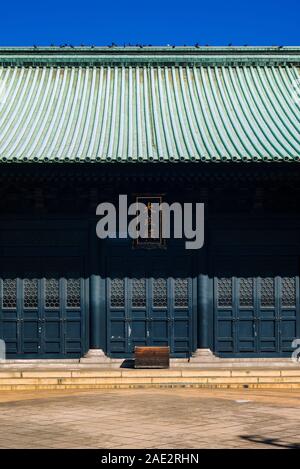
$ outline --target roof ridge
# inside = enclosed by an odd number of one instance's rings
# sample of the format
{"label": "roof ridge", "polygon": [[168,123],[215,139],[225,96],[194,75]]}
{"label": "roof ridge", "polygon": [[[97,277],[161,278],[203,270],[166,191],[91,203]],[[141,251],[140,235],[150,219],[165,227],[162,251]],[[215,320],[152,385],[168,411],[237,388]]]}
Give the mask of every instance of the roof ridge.
{"label": "roof ridge", "polygon": [[119,53],[131,51],[135,53],[142,53],[146,51],[148,53],[156,53],[158,52],[171,54],[180,52],[185,53],[195,52],[200,53],[218,53],[222,52],[231,53],[239,53],[252,52],[258,54],[282,52],[300,53],[300,46],[215,46],[202,46],[198,45],[190,46],[177,46],[173,45],[163,46],[150,46],[141,44],[134,46],[129,45],[121,46],[111,45],[113,46],[73,46],[70,44],[64,44],[59,46],[0,46],[0,52],[11,53],[35,52],[34,53],[50,52],[54,53],[64,51],[64,53],[72,52],[73,53],[81,52],[106,53],[118,52]]}

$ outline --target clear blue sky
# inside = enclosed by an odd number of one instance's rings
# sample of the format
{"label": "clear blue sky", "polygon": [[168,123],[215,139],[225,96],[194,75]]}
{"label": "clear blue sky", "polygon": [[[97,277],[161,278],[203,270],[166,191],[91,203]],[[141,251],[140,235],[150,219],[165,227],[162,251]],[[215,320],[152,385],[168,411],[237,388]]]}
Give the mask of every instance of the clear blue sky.
{"label": "clear blue sky", "polygon": [[107,45],[113,42],[122,45],[126,43],[139,43],[157,45],[175,44],[180,45],[192,45],[196,43],[214,45],[226,45],[230,43],[234,45],[300,45],[300,0],[204,0],[150,0],[146,2],[142,0],[109,0],[105,1],[99,0],[59,0],[27,0],[22,1],[2,0],[0,7],[0,45],[44,45],[68,43],[75,45]]}

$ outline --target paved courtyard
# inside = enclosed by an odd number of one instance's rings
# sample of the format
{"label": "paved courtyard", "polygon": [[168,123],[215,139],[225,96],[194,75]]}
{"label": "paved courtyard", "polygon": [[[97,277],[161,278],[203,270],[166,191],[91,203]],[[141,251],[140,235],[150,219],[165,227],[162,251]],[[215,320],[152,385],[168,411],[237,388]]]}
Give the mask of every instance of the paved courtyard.
{"label": "paved courtyard", "polygon": [[300,448],[300,391],[207,390],[199,389],[129,389],[124,390],[71,391],[65,392],[0,392],[0,448],[6,448],[249,448]]}

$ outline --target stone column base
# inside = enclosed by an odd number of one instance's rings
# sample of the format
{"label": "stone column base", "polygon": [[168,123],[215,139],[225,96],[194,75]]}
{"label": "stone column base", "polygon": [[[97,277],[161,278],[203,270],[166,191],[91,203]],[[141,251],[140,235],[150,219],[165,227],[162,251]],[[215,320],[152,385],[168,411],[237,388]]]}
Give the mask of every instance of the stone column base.
{"label": "stone column base", "polygon": [[104,351],[101,349],[89,349],[85,356],[80,359],[80,363],[93,364],[110,363],[111,359],[105,355]]}
{"label": "stone column base", "polygon": [[210,362],[218,360],[218,356],[217,358],[210,349],[206,348],[201,349],[199,348],[193,353],[191,359],[190,357],[190,362],[193,363],[197,363]]}

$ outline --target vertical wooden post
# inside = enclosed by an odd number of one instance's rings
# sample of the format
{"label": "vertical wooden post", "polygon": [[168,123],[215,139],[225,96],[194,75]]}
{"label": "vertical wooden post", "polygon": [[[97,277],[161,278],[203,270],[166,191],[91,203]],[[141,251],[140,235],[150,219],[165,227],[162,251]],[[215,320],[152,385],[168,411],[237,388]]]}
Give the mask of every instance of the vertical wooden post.
{"label": "vertical wooden post", "polygon": [[109,358],[105,356],[106,346],[106,335],[107,331],[106,324],[106,313],[105,290],[104,265],[104,260],[99,248],[100,242],[96,235],[96,219],[94,218],[90,220],[89,233],[89,273],[90,285],[89,294],[90,298],[89,335],[89,350],[85,356],[81,360],[81,362],[95,363],[104,362],[108,362]]}
{"label": "vertical wooden post", "polygon": [[197,280],[198,284],[197,289],[197,300],[198,304],[197,313],[197,348],[190,361],[200,362],[213,360],[214,356],[211,350],[211,337],[213,322],[213,294],[212,283],[208,273],[209,240],[208,237],[209,230],[208,229],[208,200],[209,202],[208,191],[206,188],[202,188],[199,192],[200,203],[201,202],[205,204],[205,216],[204,225],[205,236],[203,248],[200,250],[198,258],[198,271]]}

